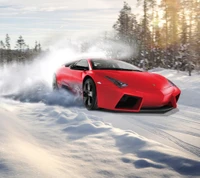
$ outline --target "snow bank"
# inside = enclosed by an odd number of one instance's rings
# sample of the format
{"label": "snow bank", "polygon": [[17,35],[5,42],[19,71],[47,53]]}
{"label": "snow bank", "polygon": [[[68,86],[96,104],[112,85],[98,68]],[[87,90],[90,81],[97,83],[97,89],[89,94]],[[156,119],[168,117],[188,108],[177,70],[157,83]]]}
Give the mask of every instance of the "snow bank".
{"label": "snow bank", "polygon": [[0,154],[0,177],[30,177],[120,177],[183,177],[200,176],[200,160],[195,157],[189,157],[183,152],[148,139],[130,130],[125,131],[115,128],[110,124],[105,123],[99,116],[81,112],[75,108],[69,109],[56,106],[49,106],[42,104],[31,104],[12,102],[14,101],[1,100],[0,119],[1,117],[0,133]]}

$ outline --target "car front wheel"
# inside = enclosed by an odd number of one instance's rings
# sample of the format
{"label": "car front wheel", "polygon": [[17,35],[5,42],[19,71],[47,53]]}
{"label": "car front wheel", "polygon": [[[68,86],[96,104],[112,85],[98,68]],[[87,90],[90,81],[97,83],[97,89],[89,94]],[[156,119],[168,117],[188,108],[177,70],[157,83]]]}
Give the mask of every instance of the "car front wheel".
{"label": "car front wheel", "polygon": [[90,78],[86,79],[86,80],[83,85],[83,101],[85,106],[88,110],[92,110],[97,109],[97,101],[96,86],[94,82],[91,78]]}
{"label": "car front wheel", "polygon": [[53,90],[58,90],[58,86],[57,82],[56,75],[53,76],[53,81],[52,86]]}

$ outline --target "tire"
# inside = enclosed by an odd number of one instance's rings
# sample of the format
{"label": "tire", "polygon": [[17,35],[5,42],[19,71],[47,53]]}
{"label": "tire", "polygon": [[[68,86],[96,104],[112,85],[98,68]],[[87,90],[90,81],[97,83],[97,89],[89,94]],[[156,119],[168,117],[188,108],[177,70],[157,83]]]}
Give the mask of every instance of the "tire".
{"label": "tire", "polygon": [[58,90],[59,89],[58,86],[56,76],[54,73],[52,86],[53,90]]}
{"label": "tire", "polygon": [[97,99],[96,86],[94,82],[91,78],[87,78],[89,79],[86,79],[83,85],[83,102],[85,106],[88,110],[94,110],[98,108],[97,105]]}

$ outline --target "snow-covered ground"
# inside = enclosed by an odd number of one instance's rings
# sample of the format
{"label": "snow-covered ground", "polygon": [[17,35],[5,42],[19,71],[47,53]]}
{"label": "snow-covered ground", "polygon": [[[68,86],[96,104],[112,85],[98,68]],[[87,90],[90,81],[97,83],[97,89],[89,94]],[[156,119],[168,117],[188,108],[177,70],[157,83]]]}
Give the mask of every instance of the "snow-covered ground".
{"label": "snow-covered ground", "polygon": [[[169,70],[158,69],[153,71],[161,74],[167,77],[180,87],[182,92],[179,102],[178,109],[169,112],[165,114],[119,113],[104,111],[87,111],[78,100],[66,93],[52,93],[50,89],[40,86],[39,91],[37,85],[29,86],[15,94],[0,98],[0,178],[81,178],[120,177],[124,178],[145,177],[200,177],[200,74],[194,74],[190,78],[186,73]],[[0,76],[0,82],[5,82]]]}

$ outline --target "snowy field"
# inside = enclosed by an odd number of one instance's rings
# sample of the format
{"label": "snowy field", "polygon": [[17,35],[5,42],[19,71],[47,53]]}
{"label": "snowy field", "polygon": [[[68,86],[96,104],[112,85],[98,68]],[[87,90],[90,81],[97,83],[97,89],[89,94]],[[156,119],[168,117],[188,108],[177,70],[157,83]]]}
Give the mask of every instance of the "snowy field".
{"label": "snowy field", "polygon": [[[47,87],[40,84],[29,81],[25,87],[21,85],[15,72],[11,78],[9,70],[2,70],[0,78],[0,89],[2,94],[11,93],[10,88],[13,93],[0,98],[0,178],[103,178],[122,177],[120,178],[159,177],[200,177],[200,74],[193,74],[190,78],[186,73],[169,70],[157,69],[152,71],[163,75],[170,79],[181,88],[182,92],[177,109],[164,114],[125,113],[102,111],[87,111],[79,100],[74,98],[68,94],[62,92],[54,93]],[[17,70],[23,78],[23,75],[20,70]],[[21,91],[16,89],[21,87]]]}

